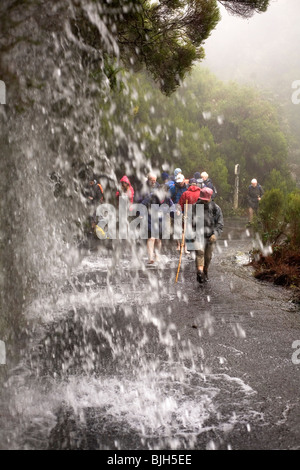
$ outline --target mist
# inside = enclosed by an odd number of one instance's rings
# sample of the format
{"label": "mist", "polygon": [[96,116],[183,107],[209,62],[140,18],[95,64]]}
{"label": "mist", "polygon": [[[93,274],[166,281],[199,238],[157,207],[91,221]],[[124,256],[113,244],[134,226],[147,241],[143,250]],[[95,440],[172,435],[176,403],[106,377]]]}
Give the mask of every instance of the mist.
{"label": "mist", "polygon": [[275,89],[279,87],[288,100],[291,94],[291,82],[300,78],[300,57],[299,53],[300,35],[299,21],[300,13],[300,2],[296,0],[271,0],[268,10],[264,13],[255,14],[249,19],[244,19],[229,14],[224,7],[220,6],[222,18],[206,43],[205,47],[206,57],[203,63],[215,73],[221,80],[232,80],[262,87]]}
{"label": "mist", "polygon": [[297,181],[300,177],[300,104],[297,104],[293,98],[299,91],[295,90],[296,81],[300,79],[300,56],[299,52],[300,36],[299,22],[300,12],[300,2],[296,0],[271,0],[267,11],[263,13],[257,13],[248,19],[241,18],[228,13],[228,11],[220,4],[221,20],[206,42],[205,47],[205,58],[202,63],[222,81],[230,81],[260,89],[268,100],[272,102],[278,108],[283,131],[289,136],[289,158],[292,173],[297,174]]}

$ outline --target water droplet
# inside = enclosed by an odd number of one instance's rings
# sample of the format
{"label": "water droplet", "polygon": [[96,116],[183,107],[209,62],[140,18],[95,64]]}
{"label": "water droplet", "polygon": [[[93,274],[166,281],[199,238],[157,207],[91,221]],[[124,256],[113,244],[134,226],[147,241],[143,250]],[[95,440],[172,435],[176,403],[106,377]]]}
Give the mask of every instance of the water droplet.
{"label": "water droplet", "polygon": [[213,440],[209,441],[209,442],[206,447],[206,450],[216,450],[216,446]]}
{"label": "water droplet", "polygon": [[209,120],[211,117],[211,112],[209,111],[204,112],[202,113],[203,117],[205,120]]}

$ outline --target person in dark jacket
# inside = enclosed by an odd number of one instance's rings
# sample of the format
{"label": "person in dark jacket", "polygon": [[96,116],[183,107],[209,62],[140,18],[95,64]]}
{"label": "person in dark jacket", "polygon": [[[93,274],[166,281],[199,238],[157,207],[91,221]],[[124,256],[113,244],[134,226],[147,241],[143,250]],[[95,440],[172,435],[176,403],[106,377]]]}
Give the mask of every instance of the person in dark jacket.
{"label": "person in dark jacket", "polygon": [[211,199],[213,192],[214,191],[210,188],[205,187],[200,190],[200,195],[196,204],[204,204],[204,249],[195,249],[196,256],[197,282],[202,283],[208,280],[208,269],[211,261],[214,248],[218,237],[222,232],[224,225],[223,216],[221,208],[213,201]]}
{"label": "person in dark jacket", "polygon": [[[164,233],[163,228],[163,223],[170,223],[167,217],[174,216],[175,205],[172,200],[168,196],[168,187],[165,185],[161,185],[158,190],[154,191],[145,198],[141,203],[146,206],[148,210],[148,238],[147,242],[148,264],[154,264],[155,261],[159,261],[159,257],[162,245],[162,240]],[[158,222],[156,226],[152,218]],[[155,210],[159,213],[154,214]],[[157,205],[161,206],[158,209]]]}
{"label": "person in dark jacket", "polygon": [[259,202],[264,193],[263,189],[258,183],[256,179],[252,179],[250,184],[248,188],[248,193],[247,197],[248,201],[249,219],[249,223],[251,224],[252,222],[254,213],[257,213],[259,205]]}
{"label": "person in dark jacket", "polygon": [[170,177],[168,173],[164,171],[161,173],[161,177],[163,184],[165,184],[170,181]]}
{"label": "person in dark jacket", "polygon": [[204,187],[203,178],[202,180],[200,172],[195,172],[193,176],[194,179],[196,179],[197,186],[200,188]]}
{"label": "person in dark jacket", "polygon": [[94,174],[92,179],[89,183],[88,197],[90,204],[95,205],[96,205],[103,202],[104,200],[104,192],[102,187],[98,180],[97,176]]}
{"label": "person in dark jacket", "polygon": [[102,187],[98,180],[98,178],[94,173],[92,178],[89,182],[89,187],[85,194],[88,200],[89,205],[92,206],[91,211],[89,217],[90,233],[94,233],[98,220],[96,213],[97,207],[95,207],[104,202],[104,192]]}
{"label": "person in dark jacket", "polygon": [[137,202],[140,203],[146,198],[160,187],[160,185],[157,181],[157,176],[153,173],[149,173],[145,182],[143,182],[143,185],[136,199]]}
{"label": "person in dark jacket", "polygon": [[211,200],[214,200],[217,194],[217,191],[210,178],[207,172],[203,171],[201,174],[201,176],[203,183],[203,187],[207,187],[212,189],[213,190],[213,194],[212,195]]}

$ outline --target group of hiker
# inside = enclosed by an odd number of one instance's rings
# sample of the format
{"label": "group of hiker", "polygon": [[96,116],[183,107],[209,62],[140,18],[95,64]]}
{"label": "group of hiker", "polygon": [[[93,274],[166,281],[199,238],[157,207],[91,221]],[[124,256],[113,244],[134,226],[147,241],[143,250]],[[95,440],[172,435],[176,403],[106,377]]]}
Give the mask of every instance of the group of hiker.
{"label": "group of hiker", "polygon": [[[142,188],[135,192],[128,177],[124,175],[120,180],[120,186],[115,195],[118,201],[122,198],[126,200],[130,211],[130,207],[134,202],[144,205],[147,210],[148,235],[147,244],[148,261],[149,265],[159,262],[162,247],[164,219],[170,217],[171,239],[173,235],[172,228],[174,228],[174,215],[180,216],[184,214],[184,209],[186,205],[204,204],[204,245],[195,250],[198,283],[202,283],[208,280],[208,269],[212,256],[213,248],[219,235],[222,231],[224,223],[221,208],[214,202],[217,192],[207,172],[195,172],[192,178],[186,179],[181,169],[177,167],[171,176],[163,170],[161,177],[161,182],[157,182],[157,176],[153,173],[149,173],[143,183]],[[90,182],[89,198],[93,205],[101,204],[104,199],[103,189],[95,174]],[[189,240],[185,241],[176,238],[176,249],[189,254],[187,247]],[[159,214],[157,218],[157,226],[153,223],[154,217],[152,212],[159,207]],[[93,230],[97,223],[95,211],[90,219]],[[182,231],[185,225],[182,221]]]}
{"label": "group of hiker", "polygon": [[[222,210],[214,201],[217,195],[217,191],[207,172],[195,172],[192,178],[186,179],[180,167],[176,168],[171,176],[165,170],[161,174],[160,184],[155,173],[149,173],[142,183],[142,188],[135,191],[128,177],[124,175],[120,180],[120,185],[115,194],[116,199],[119,203],[121,198],[126,201],[129,211],[134,202],[144,205],[147,210],[148,235],[147,244],[148,261],[149,265],[159,262],[162,247],[163,229],[166,217],[170,217],[171,239],[174,234],[174,215],[182,216],[182,232],[184,228],[185,206],[190,205],[193,209],[199,204],[203,204],[204,222],[204,244],[200,247],[192,245],[195,256],[197,272],[197,282],[202,283],[208,281],[208,270],[216,242],[223,229],[224,224]],[[252,223],[253,215],[257,211],[259,202],[263,194],[262,188],[254,178],[248,189],[249,222]],[[90,184],[89,199],[94,205],[101,204],[104,200],[104,190],[94,174]],[[176,238],[176,249],[183,251],[188,255],[192,240],[181,238]],[[96,211],[91,217],[91,225],[94,230],[97,225]],[[154,210],[159,210],[159,217],[154,217]],[[195,209],[192,213],[195,218]],[[153,223],[154,218],[157,223]]]}

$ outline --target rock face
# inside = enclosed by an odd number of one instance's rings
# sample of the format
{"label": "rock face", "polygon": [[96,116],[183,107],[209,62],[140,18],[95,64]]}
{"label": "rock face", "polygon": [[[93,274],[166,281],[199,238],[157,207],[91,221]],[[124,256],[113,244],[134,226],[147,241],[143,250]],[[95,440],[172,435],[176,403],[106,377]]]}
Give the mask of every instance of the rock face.
{"label": "rock face", "polygon": [[[0,21],[0,77],[6,85],[6,105],[2,105],[0,111],[0,133],[1,156],[0,167],[1,265],[2,269],[0,278],[2,322],[3,334],[9,334],[7,327],[13,323],[16,330],[15,319],[21,317],[23,309],[37,292],[41,293],[45,284],[52,276],[54,270],[67,267],[66,251],[82,233],[82,227],[87,213],[86,202],[82,194],[89,172],[98,170],[109,176],[110,180],[114,181],[114,169],[106,157],[104,144],[101,140],[101,119],[104,115],[99,104],[110,101],[109,84],[103,73],[103,51],[86,47],[72,32],[71,23],[75,13],[73,2],[55,1],[14,2],[8,0],[0,3]],[[92,8],[93,2],[84,2],[91,22],[96,20]],[[113,38],[105,34],[105,41],[113,45]],[[90,78],[96,69],[98,82]],[[104,31],[98,21],[99,34]]]}

